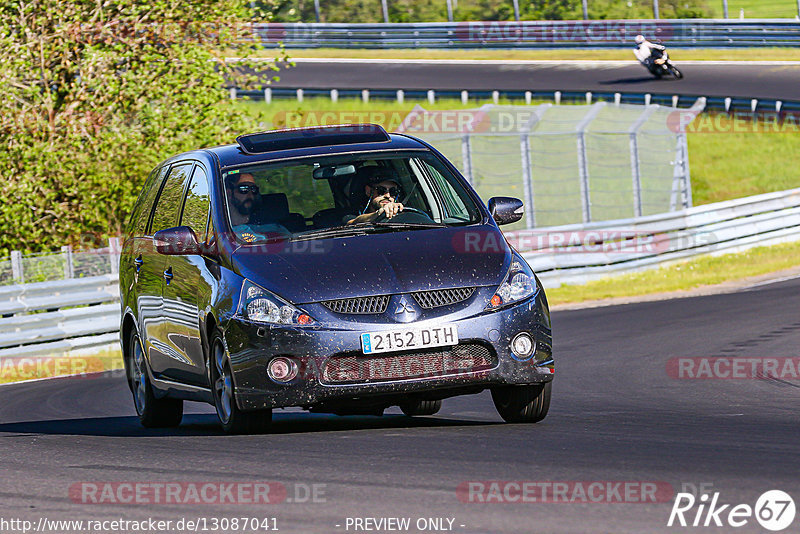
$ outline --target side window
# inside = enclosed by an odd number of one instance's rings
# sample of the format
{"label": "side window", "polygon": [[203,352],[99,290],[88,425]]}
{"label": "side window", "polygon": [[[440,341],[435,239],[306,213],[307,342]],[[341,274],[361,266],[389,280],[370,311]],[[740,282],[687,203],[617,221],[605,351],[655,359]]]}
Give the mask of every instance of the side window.
{"label": "side window", "polygon": [[198,241],[202,243],[206,241],[206,230],[208,219],[210,201],[209,200],[208,178],[205,169],[201,166],[196,164],[187,192],[180,224],[192,228],[197,236]]}
{"label": "side window", "polygon": [[177,226],[180,207],[183,196],[184,186],[188,180],[189,174],[192,167],[192,163],[186,163],[173,166],[170,171],[158,199],[151,227],[151,235],[161,230]]}
{"label": "side window", "polygon": [[154,202],[157,196],[164,177],[168,169],[166,166],[155,170],[148,177],[132,214],[131,220],[136,236],[141,236],[145,234]]}
{"label": "side window", "polygon": [[437,169],[425,161],[420,161],[427,171],[429,175],[433,177],[439,191],[444,202],[446,211],[448,216],[465,220],[470,220],[470,215],[460,196],[458,192],[454,190],[454,186],[449,181],[445,179]]}

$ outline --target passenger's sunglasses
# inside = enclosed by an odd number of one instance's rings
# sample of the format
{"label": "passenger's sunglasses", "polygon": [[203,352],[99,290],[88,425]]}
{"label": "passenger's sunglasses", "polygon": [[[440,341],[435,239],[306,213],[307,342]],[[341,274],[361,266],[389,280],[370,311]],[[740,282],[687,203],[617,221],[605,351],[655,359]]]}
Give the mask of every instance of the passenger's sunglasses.
{"label": "passenger's sunglasses", "polygon": [[372,186],[373,194],[380,196],[384,195],[388,192],[391,197],[396,198],[400,195],[401,191],[400,187],[390,187],[388,188],[384,186]]}
{"label": "passenger's sunglasses", "polygon": [[239,193],[244,194],[250,193],[255,194],[259,193],[259,188],[255,185],[240,185],[235,188],[237,189]]}

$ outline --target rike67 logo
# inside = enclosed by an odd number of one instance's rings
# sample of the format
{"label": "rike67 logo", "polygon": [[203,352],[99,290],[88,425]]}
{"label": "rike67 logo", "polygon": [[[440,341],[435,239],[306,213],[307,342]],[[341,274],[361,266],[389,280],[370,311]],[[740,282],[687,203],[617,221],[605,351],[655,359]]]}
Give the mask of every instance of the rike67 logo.
{"label": "rike67 logo", "polygon": [[747,504],[723,504],[719,502],[720,492],[715,492],[711,497],[703,493],[698,499],[692,493],[677,493],[668,521],[666,526],[697,527],[728,527],[739,528],[749,524],[753,518],[762,527],[771,531],[781,531],[789,527],[794,522],[796,511],[795,504],[791,496],[780,490],[771,490],[762,494],[756,501],[755,506]]}

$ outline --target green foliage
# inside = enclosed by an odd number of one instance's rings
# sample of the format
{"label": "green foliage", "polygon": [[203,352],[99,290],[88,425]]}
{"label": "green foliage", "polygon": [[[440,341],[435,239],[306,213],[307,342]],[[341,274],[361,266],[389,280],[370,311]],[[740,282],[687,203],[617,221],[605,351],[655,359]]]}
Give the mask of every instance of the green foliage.
{"label": "green foliage", "polygon": [[[90,0],[25,0],[0,3],[0,49],[8,51],[0,65],[4,89],[0,97],[0,170],[6,179],[0,197],[0,257],[15,249],[26,251],[54,249],[63,244],[88,245],[105,235],[119,235],[146,176],[157,162],[178,152],[231,140],[244,129],[253,128],[251,120],[229,103],[225,86],[232,83],[244,88],[256,83],[254,75],[246,75],[220,60],[222,51],[234,50],[248,33],[249,2],[239,0],[170,2],[136,0],[123,3],[97,2]],[[259,69],[274,69],[274,63],[260,63]]]}

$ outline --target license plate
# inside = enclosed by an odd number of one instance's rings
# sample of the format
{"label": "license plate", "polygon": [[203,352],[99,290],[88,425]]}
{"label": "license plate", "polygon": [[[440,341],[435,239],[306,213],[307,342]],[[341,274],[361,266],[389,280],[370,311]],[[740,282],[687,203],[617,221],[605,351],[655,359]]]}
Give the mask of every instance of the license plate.
{"label": "license plate", "polygon": [[362,353],[369,354],[418,349],[454,345],[458,344],[458,334],[456,325],[447,325],[411,328],[361,334]]}

